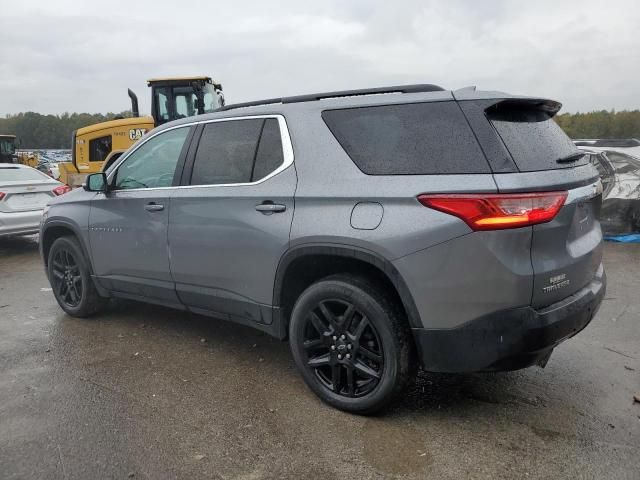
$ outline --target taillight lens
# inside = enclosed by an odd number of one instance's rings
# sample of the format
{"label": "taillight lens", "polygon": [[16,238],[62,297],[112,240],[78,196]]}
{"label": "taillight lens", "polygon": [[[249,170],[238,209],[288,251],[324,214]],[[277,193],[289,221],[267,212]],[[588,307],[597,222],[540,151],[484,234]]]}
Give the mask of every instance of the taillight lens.
{"label": "taillight lens", "polygon": [[417,197],[422,204],[433,209],[459,217],[463,220],[474,230],[494,230],[515,228],[543,223],[551,221],[562,207],[567,197],[567,191],[559,192],[521,193],[509,194],[465,194],[461,195],[453,194],[424,194]]}
{"label": "taillight lens", "polygon": [[72,189],[70,186],[66,185],[61,185],[53,189],[53,191],[54,195],[58,196],[62,195],[71,191]]}
{"label": "taillight lens", "polygon": [[0,200],[2,200],[6,195],[5,193],[0,191]]}

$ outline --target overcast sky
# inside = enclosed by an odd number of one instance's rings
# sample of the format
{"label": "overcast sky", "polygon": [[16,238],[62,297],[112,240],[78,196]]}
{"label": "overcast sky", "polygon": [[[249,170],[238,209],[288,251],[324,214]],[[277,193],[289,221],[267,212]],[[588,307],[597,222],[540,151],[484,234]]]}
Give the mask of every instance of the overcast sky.
{"label": "overcast sky", "polygon": [[640,109],[640,4],[639,0],[579,1],[454,0],[376,1],[363,0],[283,1],[144,1],[2,0],[0,7],[0,115],[28,110],[44,113],[121,111],[130,107],[126,87],[136,90],[144,113],[149,111],[150,94],[145,82],[146,78],[171,75],[209,75],[222,83],[228,103],[338,89],[359,88],[408,83],[437,83],[450,90],[474,84],[479,88],[542,96],[560,100],[568,112],[602,109]]}

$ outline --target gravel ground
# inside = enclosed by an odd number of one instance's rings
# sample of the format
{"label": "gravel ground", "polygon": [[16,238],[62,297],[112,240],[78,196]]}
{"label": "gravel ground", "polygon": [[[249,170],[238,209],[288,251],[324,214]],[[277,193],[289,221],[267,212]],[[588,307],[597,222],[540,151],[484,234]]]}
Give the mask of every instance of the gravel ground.
{"label": "gravel ground", "polygon": [[565,478],[640,479],[640,404],[632,401],[640,387],[640,245],[606,245],[605,262],[609,281],[608,294],[597,317],[582,333],[557,348],[545,369],[533,368],[511,373],[462,375],[421,374],[404,401],[383,416],[366,418],[345,414],[323,405],[308,391],[294,367],[286,344],[244,327],[181,312],[130,302],[117,302],[98,318],[82,320],[65,316],[53,298],[38,255],[35,237],[0,240],[0,478],[5,479],[194,478],[229,479],[356,479]]}

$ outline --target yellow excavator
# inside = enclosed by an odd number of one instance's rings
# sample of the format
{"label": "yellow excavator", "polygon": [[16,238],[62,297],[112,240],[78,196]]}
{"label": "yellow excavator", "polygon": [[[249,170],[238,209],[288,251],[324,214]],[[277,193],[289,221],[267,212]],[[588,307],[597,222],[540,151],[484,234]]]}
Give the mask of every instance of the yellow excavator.
{"label": "yellow excavator", "polygon": [[0,163],[14,163],[16,160],[16,136],[8,134],[0,134]]}
{"label": "yellow excavator", "polygon": [[88,174],[99,172],[107,168],[125,151],[148,131],[157,126],[173,120],[210,112],[224,105],[224,97],[222,91],[222,85],[205,76],[196,77],[156,78],[147,81],[152,96],[150,116],[140,116],[137,97],[131,89],[127,90],[131,101],[133,117],[116,119],[77,129],[72,136],[72,161],[59,163],[60,181],[72,187],[80,186]]}

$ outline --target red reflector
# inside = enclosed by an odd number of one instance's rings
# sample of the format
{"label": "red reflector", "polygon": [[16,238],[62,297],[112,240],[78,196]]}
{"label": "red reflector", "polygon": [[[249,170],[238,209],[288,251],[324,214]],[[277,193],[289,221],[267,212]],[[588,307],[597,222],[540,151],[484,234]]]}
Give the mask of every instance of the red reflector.
{"label": "red reflector", "polygon": [[559,192],[521,193],[509,194],[433,194],[422,194],[417,197],[422,204],[433,209],[459,217],[463,220],[474,230],[493,230],[515,228],[548,222],[554,218],[562,207],[567,197],[567,191]]}
{"label": "red reflector", "polygon": [[53,189],[53,191],[54,195],[58,196],[62,195],[71,191],[72,189],[70,186],[66,185],[61,185]]}

